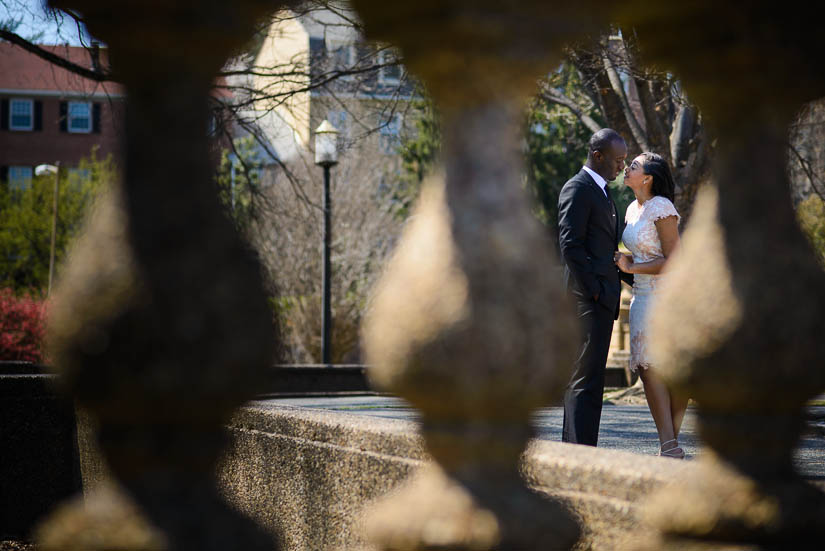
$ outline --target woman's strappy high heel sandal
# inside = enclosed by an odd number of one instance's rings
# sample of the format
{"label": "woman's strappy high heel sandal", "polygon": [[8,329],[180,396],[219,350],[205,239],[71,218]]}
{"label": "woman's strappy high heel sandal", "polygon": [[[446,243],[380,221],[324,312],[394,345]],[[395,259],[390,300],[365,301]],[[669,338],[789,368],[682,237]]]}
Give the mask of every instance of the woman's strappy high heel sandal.
{"label": "woman's strappy high heel sandal", "polygon": [[[681,459],[685,459],[685,453],[683,449],[678,446],[678,441],[675,439],[664,442],[660,447],[659,456],[666,457]],[[666,450],[664,449],[666,445],[671,443],[675,443],[675,446]]]}

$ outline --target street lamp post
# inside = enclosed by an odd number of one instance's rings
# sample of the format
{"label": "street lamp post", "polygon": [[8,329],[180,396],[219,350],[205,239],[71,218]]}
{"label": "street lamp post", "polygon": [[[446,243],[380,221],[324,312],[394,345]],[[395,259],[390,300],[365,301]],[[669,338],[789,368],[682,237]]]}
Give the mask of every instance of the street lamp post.
{"label": "street lamp post", "polygon": [[58,161],[53,165],[44,164],[38,165],[35,169],[35,175],[38,176],[51,173],[55,174],[53,197],[53,212],[50,251],[48,286],[47,295],[49,297],[52,286],[54,270],[57,226],[59,202],[58,200],[59,194],[59,167],[60,163]]}
{"label": "street lamp post", "polygon": [[322,363],[326,365],[331,363],[331,272],[331,212],[330,189],[330,168],[338,163],[337,137],[339,132],[329,121],[324,120],[315,131],[315,163],[324,168],[324,200],[323,204],[324,216],[323,261],[322,275],[323,281],[322,326]]}

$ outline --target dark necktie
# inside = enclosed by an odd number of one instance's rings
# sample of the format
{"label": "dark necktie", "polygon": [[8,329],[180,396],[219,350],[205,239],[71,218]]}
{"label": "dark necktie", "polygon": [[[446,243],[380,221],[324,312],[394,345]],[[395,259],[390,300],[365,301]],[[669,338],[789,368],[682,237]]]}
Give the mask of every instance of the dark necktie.
{"label": "dark necktie", "polygon": [[609,191],[607,187],[605,187],[605,192],[611,213],[614,228],[614,232],[618,240],[618,233],[617,216],[616,214],[617,210],[614,205]]}

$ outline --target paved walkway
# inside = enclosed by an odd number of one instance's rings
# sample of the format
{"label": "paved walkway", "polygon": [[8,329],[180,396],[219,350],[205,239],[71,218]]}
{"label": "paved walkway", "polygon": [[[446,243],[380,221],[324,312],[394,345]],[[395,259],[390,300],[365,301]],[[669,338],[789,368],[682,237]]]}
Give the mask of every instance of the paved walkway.
{"label": "paved walkway", "polygon": [[[599,447],[618,449],[635,453],[654,455],[658,449],[658,441],[653,421],[646,405],[604,405],[600,430]],[[417,414],[400,399],[386,396],[347,396],[336,397],[279,398],[265,401],[269,403],[336,411],[344,413],[399,419],[416,420]],[[803,438],[794,457],[800,471],[810,478],[825,481],[825,405],[809,408],[819,420]],[[540,410],[535,417],[539,438],[554,441],[560,441],[562,418],[562,408],[554,407]],[[701,453],[701,446],[696,434],[695,413],[689,408],[683,426],[680,441],[689,456],[695,457]]]}

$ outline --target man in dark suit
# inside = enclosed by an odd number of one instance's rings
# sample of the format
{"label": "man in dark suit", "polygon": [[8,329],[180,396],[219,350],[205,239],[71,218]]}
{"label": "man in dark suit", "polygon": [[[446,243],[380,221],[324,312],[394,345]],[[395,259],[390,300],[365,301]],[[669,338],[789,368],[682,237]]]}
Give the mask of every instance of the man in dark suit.
{"label": "man in dark suit", "polygon": [[576,298],[577,312],[583,329],[582,342],[572,378],[565,392],[562,441],[596,446],[602,407],[606,363],[614,320],[618,317],[621,291],[620,273],[613,260],[620,239],[622,226],[617,211],[606,184],[614,180],[624,168],[628,149],[623,138],[613,129],[602,129],[591,136],[587,161],[581,171],[563,186],[559,199],[559,238],[561,255],[564,265],[564,283]]}

